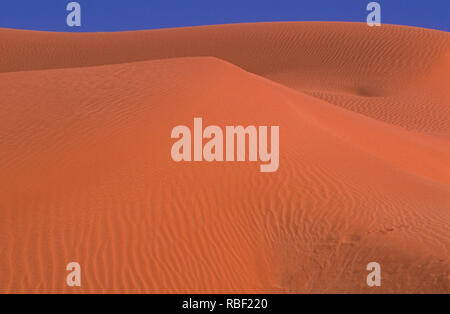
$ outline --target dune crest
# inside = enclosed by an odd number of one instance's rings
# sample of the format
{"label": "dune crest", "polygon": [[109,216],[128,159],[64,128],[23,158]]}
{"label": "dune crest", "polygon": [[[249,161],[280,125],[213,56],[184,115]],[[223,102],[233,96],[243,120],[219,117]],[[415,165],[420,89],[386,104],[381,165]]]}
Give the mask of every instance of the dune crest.
{"label": "dune crest", "polygon": [[[0,72],[89,66],[179,57],[212,56],[225,60],[255,74],[261,75],[339,106],[406,129],[430,134],[448,139],[450,135],[448,85],[450,37],[446,32],[411,27],[387,25],[380,27],[369,27],[364,23],[320,22],[281,22],[193,27],[169,29],[111,33],[96,33],[72,34],[10,30],[0,30],[0,35],[8,45],[0,46]],[[43,45],[46,49],[34,49]]]}

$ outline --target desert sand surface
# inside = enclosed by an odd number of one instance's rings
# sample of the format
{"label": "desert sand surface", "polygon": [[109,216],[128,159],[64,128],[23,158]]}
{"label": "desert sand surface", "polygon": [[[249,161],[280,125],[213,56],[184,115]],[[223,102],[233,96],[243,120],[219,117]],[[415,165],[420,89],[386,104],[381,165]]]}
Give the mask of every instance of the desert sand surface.
{"label": "desert sand surface", "polygon": [[[450,35],[446,32],[391,25],[372,27],[357,23],[307,22],[242,24],[112,33],[59,33],[0,29],[0,293],[432,293],[450,293]],[[174,162],[171,158],[171,129],[177,125],[193,126],[193,117],[202,117],[205,125],[278,125],[280,129],[280,168],[274,173],[259,173],[259,162]],[[66,264],[77,261],[83,270],[81,287],[66,286]],[[367,287],[367,263],[378,262],[381,266],[382,287]]]}

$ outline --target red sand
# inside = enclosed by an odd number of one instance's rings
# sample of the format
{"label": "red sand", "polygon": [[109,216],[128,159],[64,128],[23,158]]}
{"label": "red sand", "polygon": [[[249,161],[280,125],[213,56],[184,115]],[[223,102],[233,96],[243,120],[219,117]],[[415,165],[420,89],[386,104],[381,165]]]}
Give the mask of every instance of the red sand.
{"label": "red sand", "polygon": [[[450,168],[450,91],[450,36],[445,32],[386,25],[374,29],[357,23],[263,23],[115,33],[71,34],[10,30],[0,30],[0,152],[0,292],[140,292],[157,293],[296,292],[450,292]],[[193,117],[202,117],[206,125],[280,125],[280,167],[276,173],[260,173],[258,163],[175,163],[170,157],[172,127],[182,124],[192,126]],[[67,287],[65,265],[74,260],[82,265],[82,285],[78,288]],[[382,270],[382,287],[368,288],[366,282],[368,262],[379,262]]]}

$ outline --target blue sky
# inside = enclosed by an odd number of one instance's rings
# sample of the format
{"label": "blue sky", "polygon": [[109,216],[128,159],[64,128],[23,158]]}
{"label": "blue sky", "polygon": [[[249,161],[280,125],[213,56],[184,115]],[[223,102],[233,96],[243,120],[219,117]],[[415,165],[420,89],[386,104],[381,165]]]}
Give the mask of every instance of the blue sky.
{"label": "blue sky", "polygon": [[[216,24],[271,21],[354,21],[365,22],[367,14],[366,6],[371,0],[157,0],[78,0],[82,9],[82,27],[70,27],[66,25],[66,5],[72,0],[0,0],[0,27],[26,29],[87,32],[96,31],[117,31]],[[416,26],[450,31],[450,0],[380,0],[382,23]]]}

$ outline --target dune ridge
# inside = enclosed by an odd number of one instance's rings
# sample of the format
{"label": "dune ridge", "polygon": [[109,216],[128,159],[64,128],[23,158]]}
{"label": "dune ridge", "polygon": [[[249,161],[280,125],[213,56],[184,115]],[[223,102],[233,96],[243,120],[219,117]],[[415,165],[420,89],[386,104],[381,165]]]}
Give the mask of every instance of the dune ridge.
{"label": "dune ridge", "polygon": [[[449,34],[443,32],[385,25],[378,30],[354,23],[265,23],[116,33],[72,34],[0,30],[0,35],[9,44],[0,46],[0,169],[2,173],[0,207],[3,218],[0,222],[0,292],[86,292],[208,293],[407,292],[449,292],[450,220],[448,104],[450,96],[442,83],[448,81]],[[280,168],[276,173],[260,174],[255,163],[174,163],[170,158],[170,129],[179,124],[191,125],[194,117],[202,117],[206,124],[280,125]],[[76,289],[65,286],[65,265],[72,260],[82,264],[82,286]],[[366,265],[373,260],[382,265],[382,287],[366,287]]]}
{"label": "dune ridge", "polygon": [[[110,33],[87,33],[67,35],[63,33],[33,32],[33,36],[28,36],[29,31],[11,30],[0,30],[7,46],[0,46],[0,72],[88,66],[181,57],[214,56],[234,64],[250,72],[261,75],[348,109],[411,130],[428,133],[448,139],[450,127],[447,118],[450,114],[447,101],[449,97],[448,82],[450,40],[447,32],[412,27],[388,25],[378,28],[369,28],[362,23],[324,22],[281,22],[277,23],[266,23],[208,26],[142,31]],[[41,45],[47,48],[39,49],[32,48]],[[419,83],[422,89],[415,88]]]}

